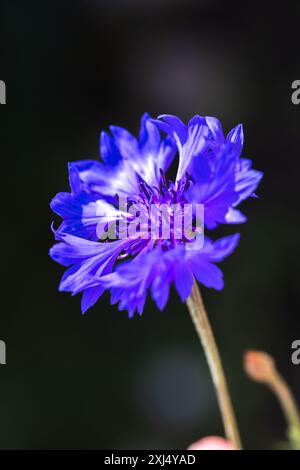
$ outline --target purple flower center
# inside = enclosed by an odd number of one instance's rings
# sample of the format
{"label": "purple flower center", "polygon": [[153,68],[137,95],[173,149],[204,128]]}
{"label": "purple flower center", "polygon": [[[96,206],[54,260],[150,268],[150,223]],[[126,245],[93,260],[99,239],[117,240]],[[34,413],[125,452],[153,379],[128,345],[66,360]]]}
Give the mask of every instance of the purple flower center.
{"label": "purple flower center", "polygon": [[140,177],[138,177],[138,186],[139,192],[131,197],[126,203],[126,217],[122,216],[117,228],[118,238],[135,237],[140,243],[134,245],[137,251],[148,245],[152,247],[159,246],[163,249],[168,250],[175,248],[176,246],[192,242],[194,240],[197,233],[203,233],[203,228],[196,225],[197,212],[194,204],[189,204],[184,196],[185,190],[190,186],[190,176],[186,173],[176,185],[171,180],[168,184],[164,174],[161,170],[161,177],[159,187],[153,187],[148,184]]}

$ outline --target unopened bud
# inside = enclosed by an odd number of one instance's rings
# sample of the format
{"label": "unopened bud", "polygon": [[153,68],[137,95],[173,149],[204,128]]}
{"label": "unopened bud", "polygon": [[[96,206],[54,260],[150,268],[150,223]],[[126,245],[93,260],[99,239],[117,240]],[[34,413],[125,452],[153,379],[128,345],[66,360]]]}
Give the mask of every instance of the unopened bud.
{"label": "unopened bud", "polygon": [[292,448],[300,449],[300,416],[298,411],[297,404],[289,387],[282,376],[276,371],[275,363],[272,357],[266,353],[261,351],[247,351],[244,355],[244,368],[249,377],[253,380],[267,384],[276,396],[280,404],[286,419],[288,427],[288,436]]}
{"label": "unopened bud", "polygon": [[254,380],[260,382],[266,382],[268,383],[273,380],[276,375],[275,363],[271,356],[266,353],[261,351],[256,351],[254,350],[245,352],[244,357],[244,368],[249,377]]}

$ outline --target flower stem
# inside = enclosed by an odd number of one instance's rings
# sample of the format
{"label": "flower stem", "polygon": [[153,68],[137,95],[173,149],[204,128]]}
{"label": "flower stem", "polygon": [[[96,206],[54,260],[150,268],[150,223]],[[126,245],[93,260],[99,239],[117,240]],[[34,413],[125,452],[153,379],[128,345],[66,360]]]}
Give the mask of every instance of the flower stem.
{"label": "flower stem", "polygon": [[300,449],[300,418],[296,402],[292,393],[289,387],[286,382],[280,374],[275,370],[273,380],[268,384],[273,391],[277,397],[280,403],[288,425],[288,437],[290,441],[292,446],[296,449]]}
{"label": "flower stem", "polygon": [[287,421],[290,425],[292,427],[298,428],[300,431],[300,417],[298,411],[297,405],[293,396],[286,382],[280,374],[276,371],[274,375],[274,380],[268,384],[277,396],[278,398]]}
{"label": "flower stem", "polygon": [[225,430],[226,436],[237,449],[241,449],[241,443],[238,429],[223,369],[219,353],[207,315],[197,283],[195,280],[190,297],[187,300],[187,305],[193,322],[203,347],[210,370],[216,392]]}

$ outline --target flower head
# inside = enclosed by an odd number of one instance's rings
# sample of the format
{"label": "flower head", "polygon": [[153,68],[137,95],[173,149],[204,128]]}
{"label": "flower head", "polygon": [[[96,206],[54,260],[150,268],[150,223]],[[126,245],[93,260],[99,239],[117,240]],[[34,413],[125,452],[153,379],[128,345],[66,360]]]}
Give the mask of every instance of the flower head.
{"label": "flower head", "polygon": [[[70,193],[58,193],[51,202],[51,208],[64,220],[54,233],[57,242],[50,251],[52,258],[61,264],[68,267],[60,283],[60,290],[76,294],[82,292],[82,312],[92,306],[106,289],[110,289],[112,303],[119,302],[119,309],[127,309],[131,317],[137,311],[142,313],[148,290],[159,308],[163,309],[168,299],[170,286],[173,282],[183,302],[190,295],[194,277],[204,285],[218,290],[223,288],[222,272],[215,264],[233,252],[239,240],[238,233],[213,242],[203,235],[204,225],[213,229],[218,223],[232,223],[245,222],[245,217],[234,208],[245,198],[252,195],[257,186],[262,174],[250,169],[252,162],[240,158],[242,146],[242,129],[239,125],[225,139],[218,121],[213,118],[194,117],[186,126],[175,116],[166,116],[154,121],[147,114],[142,117],[139,139],[134,138],[126,129],[114,126],[110,128],[111,134],[102,131],[100,142],[101,161],[87,160],[69,163]],[[177,149],[179,154],[177,175],[174,181],[168,181],[166,174],[176,154]],[[160,131],[168,134],[162,139]]]}

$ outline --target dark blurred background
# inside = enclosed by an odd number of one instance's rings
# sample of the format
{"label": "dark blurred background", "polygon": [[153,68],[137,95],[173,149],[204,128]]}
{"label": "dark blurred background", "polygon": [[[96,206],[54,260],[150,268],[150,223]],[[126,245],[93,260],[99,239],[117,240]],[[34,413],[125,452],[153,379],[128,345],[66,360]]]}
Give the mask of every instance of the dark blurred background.
{"label": "dark blurred background", "polygon": [[[255,168],[266,172],[258,192],[260,199],[247,201],[242,208],[249,218],[248,224],[238,227],[242,237],[236,253],[222,264],[226,286],[223,292],[202,291],[222,354],[245,446],[249,448],[269,448],[284,438],[285,424],[276,400],[263,386],[249,381],[242,369],[242,352],[251,347],[271,352],[300,402],[300,367],[291,364],[291,342],[300,338],[299,287],[299,217],[300,107],[291,103],[291,82],[300,78],[299,41],[299,6],[287,1],[284,10],[281,3],[205,0],[119,0],[26,1],[2,0],[0,10],[0,77],[7,85],[7,104],[0,109],[2,173],[2,234],[1,267],[2,273],[0,337],[7,344],[7,365],[0,366],[0,448],[5,449],[118,449],[184,448],[200,436],[224,433],[204,355],[186,309],[174,291],[165,312],[157,311],[150,299],[142,317],[127,318],[127,314],[111,307],[107,294],[83,317],[80,312],[80,298],[58,293],[57,288],[63,269],[47,256],[52,242],[50,200],[58,191],[68,191],[67,162],[84,158],[99,158],[98,140],[100,131],[112,123],[137,131],[141,114],[174,113],[187,120],[196,113],[220,117],[226,132],[242,121],[246,137],[243,155],[253,158]],[[234,233],[238,228],[233,226],[218,231],[216,235]]]}

